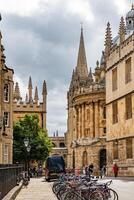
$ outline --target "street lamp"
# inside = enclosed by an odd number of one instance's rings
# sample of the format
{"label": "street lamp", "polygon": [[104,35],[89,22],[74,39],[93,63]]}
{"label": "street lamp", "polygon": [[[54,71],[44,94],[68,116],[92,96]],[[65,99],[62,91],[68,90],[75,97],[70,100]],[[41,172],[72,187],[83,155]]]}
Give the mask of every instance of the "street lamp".
{"label": "street lamp", "polygon": [[30,144],[28,143],[30,142],[29,139],[30,138],[24,138],[24,144],[26,148],[27,153],[26,156],[26,166],[25,167],[28,172],[29,168],[29,164],[28,153],[30,152],[31,148]]}
{"label": "street lamp", "polygon": [[24,144],[26,148],[28,147],[29,143],[29,138],[24,138]]}

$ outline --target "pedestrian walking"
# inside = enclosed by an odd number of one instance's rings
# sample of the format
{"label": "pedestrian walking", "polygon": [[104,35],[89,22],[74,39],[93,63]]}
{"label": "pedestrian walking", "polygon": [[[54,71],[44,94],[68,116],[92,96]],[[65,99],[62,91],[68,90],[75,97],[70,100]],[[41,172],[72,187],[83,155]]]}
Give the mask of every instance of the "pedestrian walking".
{"label": "pedestrian walking", "polygon": [[117,164],[115,162],[113,165],[112,171],[113,169],[113,171],[115,179],[118,175],[118,173],[119,169]]}
{"label": "pedestrian walking", "polygon": [[101,179],[103,177],[105,177],[106,173],[106,166],[104,164],[100,170],[100,175]]}
{"label": "pedestrian walking", "polygon": [[94,167],[93,164],[90,164],[88,168],[88,173],[90,179],[91,177],[92,176]]}

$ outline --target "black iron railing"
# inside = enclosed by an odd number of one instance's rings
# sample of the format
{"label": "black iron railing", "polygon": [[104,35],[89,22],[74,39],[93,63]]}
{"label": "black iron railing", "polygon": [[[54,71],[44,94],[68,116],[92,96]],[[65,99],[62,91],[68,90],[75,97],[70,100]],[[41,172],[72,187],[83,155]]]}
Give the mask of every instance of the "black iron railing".
{"label": "black iron railing", "polygon": [[0,164],[0,200],[14,187],[15,187],[17,182],[17,178],[21,171],[22,172],[23,170],[23,166],[21,165],[6,165]]}

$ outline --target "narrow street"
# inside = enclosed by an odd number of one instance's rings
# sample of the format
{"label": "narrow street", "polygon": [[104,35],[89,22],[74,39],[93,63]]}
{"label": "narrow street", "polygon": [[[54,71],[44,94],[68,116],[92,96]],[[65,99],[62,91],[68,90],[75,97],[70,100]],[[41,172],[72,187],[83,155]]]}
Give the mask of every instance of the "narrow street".
{"label": "narrow street", "polygon": [[52,182],[49,183],[45,182],[44,176],[42,179],[42,177],[40,178],[32,178],[30,181],[29,186],[28,184],[27,188],[22,188],[20,192],[16,198],[16,200],[57,200],[56,196],[55,195],[54,193],[53,195],[52,188]]}
{"label": "narrow street", "polygon": [[[57,200],[56,196],[53,194],[52,189],[52,184],[54,183],[50,182],[51,183],[45,182],[44,176],[43,178],[32,178],[30,181],[30,183],[27,188],[22,188],[20,192],[16,198],[16,200]],[[118,194],[119,196],[119,200],[132,200],[134,196],[134,181],[120,180],[113,180],[113,182],[110,187],[114,189]],[[108,180],[108,179],[106,180],[102,180],[102,182],[107,182]]]}

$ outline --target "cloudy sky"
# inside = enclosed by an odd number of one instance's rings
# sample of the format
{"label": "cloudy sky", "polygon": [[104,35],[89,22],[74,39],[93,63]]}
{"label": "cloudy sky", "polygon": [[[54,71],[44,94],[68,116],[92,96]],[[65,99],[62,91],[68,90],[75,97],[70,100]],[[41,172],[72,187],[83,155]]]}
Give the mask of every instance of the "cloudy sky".
{"label": "cloudy sky", "polygon": [[58,130],[61,135],[66,131],[67,109],[67,99],[66,99],[68,87],[69,87],[72,71],[76,65],[80,33],[80,23],[83,22],[84,34],[88,66],[94,69],[97,58],[100,59],[101,53],[104,47],[105,30],[107,22],[110,21],[113,35],[114,37],[118,32],[119,20],[122,15],[125,17],[126,12],[130,10],[132,2],[131,0],[0,0],[0,5],[2,17],[2,21],[0,23],[0,30],[2,31],[3,39],[3,43],[5,47],[5,54],[7,58],[7,65],[15,70],[14,80],[19,82],[22,97],[24,97],[27,89],[27,84],[29,76],[31,75],[34,88],[37,84],[41,97],[42,81],[46,79],[48,92],[47,103],[47,127],[50,135],[52,135],[54,131]]}

